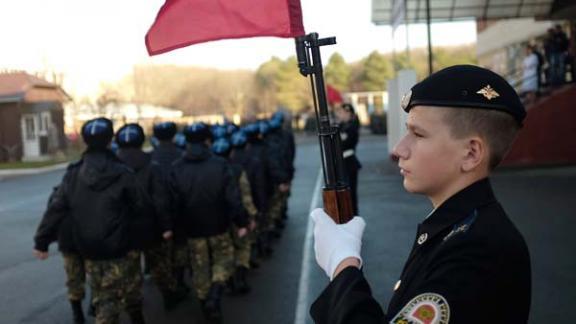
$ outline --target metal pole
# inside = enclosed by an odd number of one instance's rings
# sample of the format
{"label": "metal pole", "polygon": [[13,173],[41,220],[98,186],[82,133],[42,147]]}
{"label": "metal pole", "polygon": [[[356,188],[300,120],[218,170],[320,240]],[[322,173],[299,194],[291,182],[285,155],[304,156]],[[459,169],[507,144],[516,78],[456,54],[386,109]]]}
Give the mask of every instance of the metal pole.
{"label": "metal pole", "polygon": [[428,59],[429,74],[430,76],[433,72],[433,54],[432,50],[431,29],[431,23],[430,4],[430,0],[426,0],[426,14],[427,26],[428,48]]}

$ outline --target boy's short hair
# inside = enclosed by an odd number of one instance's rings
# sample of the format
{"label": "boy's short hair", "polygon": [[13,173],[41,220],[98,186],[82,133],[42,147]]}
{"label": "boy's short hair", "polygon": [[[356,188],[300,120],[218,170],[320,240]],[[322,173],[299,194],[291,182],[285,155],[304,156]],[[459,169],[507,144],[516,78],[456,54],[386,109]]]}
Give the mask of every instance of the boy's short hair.
{"label": "boy's short hair", "polygon": [[520,128],[514,117],[507,113],[501,111],[471,108],[457,108],[447,107],[441,111],[445,112],[443,118],[450,130],[451,135],[458,139],[468,136],[477,135],[484,139],[487,143],[489,150],[489,157],[488,166],[490,171],[494,169],[502,160],[510,148]]}

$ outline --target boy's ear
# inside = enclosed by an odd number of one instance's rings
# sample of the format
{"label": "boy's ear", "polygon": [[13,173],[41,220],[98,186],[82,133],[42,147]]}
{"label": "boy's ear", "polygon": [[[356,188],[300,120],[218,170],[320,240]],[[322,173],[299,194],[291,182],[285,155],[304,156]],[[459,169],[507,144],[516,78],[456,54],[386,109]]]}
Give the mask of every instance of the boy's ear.
{"label": "boy's ear", "polygon": [[465,155],[461,165],[462,171],[467,172],[471,172],[488,163],[488,150],[487,143],[481,138],[477,136],[473,136],[467,140],[465,149],[466,149]]}

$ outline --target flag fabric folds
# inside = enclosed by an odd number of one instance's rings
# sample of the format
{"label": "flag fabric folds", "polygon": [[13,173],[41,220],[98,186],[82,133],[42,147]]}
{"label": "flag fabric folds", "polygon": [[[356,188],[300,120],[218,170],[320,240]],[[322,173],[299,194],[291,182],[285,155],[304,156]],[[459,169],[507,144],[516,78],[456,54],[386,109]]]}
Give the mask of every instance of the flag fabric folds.
{"label": "flag fabric folds", "polygon": [[159,54],[190,45],[214,40],[262,36],[293,37],[305,35],[302,19],[300,0],[166,0],[145,37],[146,45],[149,55]]}

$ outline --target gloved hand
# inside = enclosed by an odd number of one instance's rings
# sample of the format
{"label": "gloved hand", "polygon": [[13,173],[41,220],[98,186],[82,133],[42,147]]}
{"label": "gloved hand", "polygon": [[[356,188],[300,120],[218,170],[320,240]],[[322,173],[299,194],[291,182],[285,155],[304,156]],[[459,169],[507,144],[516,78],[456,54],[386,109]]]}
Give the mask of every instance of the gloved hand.
{"label": "gloved hand", "polygon": [[356,216],[346,224],[336,224],[320,207],[311,212],[310,216],[314,222],[314,245],[316,260],[320,267],[324,270],[328,277],[332,280],[335,271],[339,264],[345,259],[351,257],[357,258],[362,266],[362,259],[360,255],[362,242],[361,241],[365,226],[365,222],[363,218]]}

